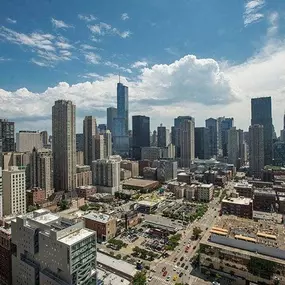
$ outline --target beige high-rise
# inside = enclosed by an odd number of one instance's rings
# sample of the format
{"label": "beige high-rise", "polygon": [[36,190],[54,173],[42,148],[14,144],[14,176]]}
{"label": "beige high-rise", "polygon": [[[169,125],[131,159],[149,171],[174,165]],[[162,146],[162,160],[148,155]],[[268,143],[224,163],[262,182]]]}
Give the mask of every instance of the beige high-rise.
{"label": "beige high-rise", "polygon": [[76,173],[76,116],[75,114],[76,110],[76,106],[71,101],[63,100],[57,100],[52,108],[52,135],[53,137],[52,142],[54,177],[54,187],[57,192],[62,190],[69,191],[75,189]]}
{"label": "beige high-rise", "polygon": [[93,141],[93,137],[96,135],[97,131],[97,126],[95,117],[91,116],[86,116],[83,121],[83,130],[84,150],[84,164],[92,166],[92,162],[95,158],[94,146]]}

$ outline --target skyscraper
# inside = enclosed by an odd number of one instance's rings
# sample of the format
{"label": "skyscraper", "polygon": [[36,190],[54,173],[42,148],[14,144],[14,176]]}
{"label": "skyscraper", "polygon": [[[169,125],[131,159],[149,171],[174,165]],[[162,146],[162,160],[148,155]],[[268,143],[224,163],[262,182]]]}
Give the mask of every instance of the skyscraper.
{"label": "skyscraper", "polygon": [[264,164],[269,166],[272,162],[272,155],[273,133],[272,114],[271,97],[264,97],[262,98],[255,98],[251,99],[251,125],[253,125],[258,124],[263,126],[264,150]]}
{"label": "skyscraper", "polygon": [[0,165],[0,218],[4,217],[3,216],[3,190],[2,175],[2,165]]}
{"label": "skyscraper", "polygon": [[44,131],[40,132],[40,134],[41,140],[44,148],[48,143],[48,132],[47,131]]}
{"label": "skyscraper", "polygon": [[43,142],[40,133],[37,131],[19,131],[16,135],[16,151],[19,152],[31,152],[35,146],[36,149],[43,148]]}
{"label": "skyscraper", "polygon": [[5,152],[11,152],[15,151],[15,124],[14,122],[10,122],[6,119],[0,119],[0,140],[2,140],[2,151]]}
{"label": "skyscraper", "polygon": [[195,157],[201,159],[209,159],[210,157],[210,142],[209,144],[210,138],[210,132],[208,128],[202,127],[196,127],[195,130]]}
{"label": "skyscraper", "polygon": [[263,126],[261,125],[253,125],[249,127],[249,163],[251,174],[255,177],[260,178],[261,176],[261,171],[264,167],[264,133]]}
{"label": "skyscraper", "polygon": [[71,101],[63,100],[57,100],[52,108],[52,137],[53,135],[52,144],[53,157],[54,173],[54,186],[56,191],[63,191],[61,190],[70,191],[75,188],[76,170],[76,133],[75,129],[76,125],[76,119],[75,115],[76,109],[75,105]]}
{"label": "skyscraper", "polygon": [[210,118],[205,121],[206,128],[207,127],[209,130],[209,153],[210,157],[217,156],[218,152],[217,147],[218,137],[218,133],[217,120],[213,118]]}
{"label": "skyscraper", "polygon": [[180,116],[179,132],[179,136],[180,158],[180,166],[188,168],[191,164],[195,157],[195,122],[194,118],[190,117],[184,117],[182,120]]}
{"label": "skyscraper", "polygon": [[228,130],[233,127],[234,119],[232,118],[219,117],[217,121],[218,125],[218,153],[224,157],[228,156],[228,151],[227,147],[228,141]]}
{"label": "skyscraper", "polygon": [[166,147],[169,143],[169,131],[166,127],[161,124],[159,124],[161,125],[157,127],[157,146],[160,147]]}
{"label": "skyscraper", "polygon": [[93,136],[93,147],[94,157],[92,161],[95,160],[100,159],[104,159],[105,157],[104,137],[104,135],[102,134],[95,134],[97,135]]}
{"label": "skyscraper", "polygon": [[132,136],[132,150],[133,152],[132,157],[136,160],[140,160],[141,158],[141,148],[144,147],[149,147],[150,145],[150,118],[146,116],[142,116],[138,115],[132,117],[132,129],[133,127]]}
{"label": "skyscraper", "polygon": [[83,130],[84,150],[84,161],[85,165],[89,165],[92,166],[92,162],[95,158],[94,150],[93,148],[94,146],[93,141],[93,137],[96,135],[97,131],[97,126],[95,117],[91,116],[86,116],[83,122]]}
{"label": "skyscraper", "polygon": [[236,166],[237,166],[239,157],[239,139],[238,132],[236,128],[237,127],[232,127],[232,128],[228,130],[228,143],[227,147],[228,151],[228,163],[233,164]]}
{"label": "skyscraper", "polygon": [[110,131],[108,129],[104,134],[104,157],[107,158],[112,155],[112,135]]}
{"label": "skyscraper", "polygon": [[110,108],[107,108],[107,129],[111,131],[112,135],[114,131],[114,124],[115,124],[114,120],[117,116],[117,108],[112,107],[108,107]]}
{"label": "skyscraper", "polygon": [[114,127],[115,127],[113,139],[113,143],[114,153],[122,156],[123,157],[128,157],[129,155],[129,144],[128,125],[129,121],[128,116],[129,116],[128,95],[128,87],[119,82],[117,85],[117,116],[114,120],[115,123]]}

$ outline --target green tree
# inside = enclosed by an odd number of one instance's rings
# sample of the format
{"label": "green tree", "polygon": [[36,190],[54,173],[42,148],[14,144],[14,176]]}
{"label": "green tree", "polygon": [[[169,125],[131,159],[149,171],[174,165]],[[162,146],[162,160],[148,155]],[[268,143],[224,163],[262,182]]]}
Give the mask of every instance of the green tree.
{"label": "green tree", "polygon": [[192,235],[194,240],[197,240],[202,232],[202,230],[198,227],[194,227],[193,230],[193,235]]}
{"label": "green tree", "polygon": [[37,206],[33,205],[29,205],[28,210],[27,208],[27,212],[31,212],[37,210]]}
{"label": "green tree", "polygon": [[61,211],[68,209],[69,209],[69,204],[67,200],[63,200],[59,202],[59,206]]}
{"label": "green tree", "polygon": [[146,276],[144,272],[140,271],[136,273],[133,280],[133,284],[136,285],[145,285],[146,283]]}

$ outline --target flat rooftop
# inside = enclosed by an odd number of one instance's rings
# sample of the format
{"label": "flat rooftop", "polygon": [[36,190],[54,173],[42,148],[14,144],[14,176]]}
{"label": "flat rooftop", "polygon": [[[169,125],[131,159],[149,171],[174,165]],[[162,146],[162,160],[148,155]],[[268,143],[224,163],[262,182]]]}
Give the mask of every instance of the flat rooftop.
{"label": "flat rooftop", "polygon": [[134,265],[128,263],[122,260],[119,260],[111,257],[98,251],[97,254],[97,263],[112,269],[115,271],[120,272],[129,276],[134,277],[137,271]]}
{"label": "flat rooftop", "polygon": [[32,220],[42,224],[47,224],[55,222],[58,220],[59,220],[59,216],[51,213],[47,213],[36,217],[33,217]]}
{"label": "flat rooftop", "polygon": [[253,220],[239,218],[235,216],[222,216],[218,218],[216,224],[209,230],[213,232],[212,233],[226,237],[232,239],[236,239],[245,241],[249,241],[254,243],[281,249],[285,251],[285,242],[284,244],[285,237],[284,226],[279,224],[274,224],[270,221],[260,220],[257,222]]}
{"label": "flat rooftop", "polygon": [[183,225],[175,221],[171,221],[171,219],[164,217],[156,215],[144,215],[145,223],[151,224],[158,227],[162,227],[168,229],[173,229],[178,231],[183,229]]}
{"label": "flat rooftop", "polygon": [[154,201],[144,200],[140,200],[142,201],[138,201],[137,204],[141,206],[145,206],[152,207],[158,204],[160,202],[158,201]]}
{"label": "flat rooftop", "polygon": [[83,218],[102,223],[106,223],[112,219],[112,217],[111,216],[106,214],[100,213],[98,213],[92,212],[84,216],[83,217]]}
{"label": "flat rooftop", "polygon": [[250,205],[251,202],[252,204],[252,199],[243,197],[239,197],[237,198],[226,198],[222,200],[222,203],[239,204],[237,205]]}
{"label": "flat rooftop", "polygon": [[253,185],[248,183],[245,181],[244,181],[240,183],[236,183],[234,186],[234,188],[244,188],[249,189],[250,187],[250,190],[253,186]]}
{"label": "flat rooftop", "polygon": [[80,229],[77,231],[72,233],[67,236],[60,239],[59,241],[65,244],[70,246],[82,240],[83,239],[90,237],[95,234],[95,232],[88,229],[82,228],[84,229]]}
{"label": "flat rooftop", "polygon": [[213,187],[213,184],[200,184],[196,186],[199,186],[197,187],[204,188],[209,188]]}
{"label": "flat rooftop", "polygon": [[[101,284],[112,284],[125,285],[129,285],[130,283],[131,282],[115,274],[105,270],[103,270],[97,267],[97,278],[99,282],[104,282]],[[97,283],[100,284],[102,283]]]}
{"label": "flat rooftop", "polygon": [[155,183],[159,183],[156,181],[151,180],[137,179],[132,178],[128,180],[123,182],[123,185],[126,186],[130,186],[146,188],[146,187],[151,186]]}

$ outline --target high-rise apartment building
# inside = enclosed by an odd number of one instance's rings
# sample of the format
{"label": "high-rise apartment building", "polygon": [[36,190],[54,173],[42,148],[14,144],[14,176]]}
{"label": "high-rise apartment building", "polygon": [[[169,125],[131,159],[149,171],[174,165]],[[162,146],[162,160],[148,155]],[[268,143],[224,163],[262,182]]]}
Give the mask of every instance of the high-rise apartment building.
{"label": "high-rise apartment building", "polygon": [[85,165],[92,165],[92,161],[95,159],[94,146],[93,142],[94,140],[94,136],[95,136],[97,132],[97,128],[96,119],[92,116],[86,116],[83,122],[83,128],[84,148],[84,161]]}
{"label": "high-rise apartment building", "polygon": [[43,147],[44,147],[49,144],[48,136],[48,132],[46,131],[41,131],[40,134],[41,139]]}
{"label": "high-rise apartment building", "polygon": [[105,157],[105,152],[104,139],[104,135],[102,134],[95,134],[97,135],[93,136],[93,147],[94,157],[92,161],[99,159],[104,159]]}
{"label": "high-rise apartment building", "polygon": [[0,218],[4,217],[3,216],[3,187],[2,172],[2,168],[0,165]]}
{"label": "high-rise apartment building", "polygon": [[228,143],[228,130],[233,127],[234,121],[234,119],[233,118],[229,118],[221,117],[217,119],[218,135],[218,154],[224,157],[227,157],[228,155],[228,151],[227,147]]}
{"label": "high-rise apartment building", "polygon": [[112,107],[108,107],[110,108],[107,108],[107,129],[113,134],[115,130],[114,127],[115,121],[114,121],[117,116],[117,108]]}
{"label": "high-rise apartment building", "polygon": [[84,137],[83,133],[78,133],[80,134],[76,134],[76,151],[79,151],[84,152]]}
{"label": "high-rise apartment building", "polygon": [[76,109],[75,105],[71,101],[63,100],[58,100],[52,108],[52,132],[53,138],[52,142],[53,160],[54,182],[54,186],[56,191],[70,191],[75,189],[76,165],[76,119],[75,115]]}
{"label": "high-rise apartment building", "polygon": [[114,120],[114,129],[115,127],[113,134],[113,147],[114,153],[122,156],[123,157],[128,157],[129,155],[129,117],[129,108],[128,91],[128,87],[119,82],[117,85],[117,116]]}
{"label": "high-rise apartment building", "polygon": [[161,126],[157,127],[157,146],[160,147],[166,147],[169,143],[170,142],[169,137],[170,136],[169,131],[166,127],[161,124],[159,125]]}
{"label": "high-rise apartment building", "polygon": [[92,162],[92,167],[93,183],[97,188],[98,192],[105,192],[114,195],[114,193],[120,190],[120,161],[118,161],[114,159],[104,159],[100,160],[97,160]]}
{"label": "high-rise apartment building", "polygon": [[228,130],[228,140],[227,138],[228,144],[227,148],[228,150],[228,163],[233,164],[236,166],[238,165],[239,153],[239,134],[236,128],[237,127],[232,127],[232,128]]}
{"label": "high-rise apartment building", "polygon": [[16,134],[16,151],[19,152],[32,152],[33,148],[37,148],[38,149],[43,147],[42,139],[40,133],[37,131],[18,131],[20,132]]}
{"label": "high-rise apartment building", "polygon": [[106,130],[105,134],[104,132],[104,157],[107,158],[112,155],[112,135],[110,131],[109,130]]}
{"label": "high-rise apartment building", "polygon": [[180,149],[180,166],[188,168],[191,164],[195,157],[195,121],[193,117],[191,117],[191,119],[187,118],[183,119],[180,123],[179,128],[179,135],[180,141],[179,145]]}
{"label": "high-rise apartment building", "polygon": [[132,129],[133,127],[132,134],[132,153],[133,151],[132,157],[136,160],[140,160],[141,158],[141,151],[142,147],[149,147],[150,145],[150,135],[149,137],[150,131],[150,118],[146,116],[142,116],[138,115],[132,117]]}
{"label": "high-rise apartment building", "polygon": [[55,214],[53,214],[47,210],[41,209],[25,215],[18,216],[11,224],[12,240],[15,250],[12,259],[13,284],[22,285],[50,284],[55,285],[70,284],[87,285],[96,284],[96,233],[84,227],[83,221],[77,223],[62,218]]}
{"label": "high-rise apartment building", "polygon": [[248,154],[247,156],[248,150],[248,146],[246,142],[245,141],[244,134],[243,130],[239,129],[237,130],[238,134],[238,138],[239,150],[238,160],[237,169],[238,169],[245,164],[248,160]]}
{"label": "high-rise apartment building", "polygon": [[249,127],[249,163],[251,174],[256,177],[259,178],[261,177],[261,171],[264,167],[264,133],[263,126],[261,125],[253,125]]}
{"label": "high-rise apartment building", "polygon": [[205,121],[206,128],[210,129],[209,130],[209,153],[210,157],[212,157],[217,156],[218,152],[217,146],[218,140],[218,129],[217,120],[213,118],[210,118]]}
{"label": "high-rise apartment building", "polygon": [[180,158],[181,156],[181,147],[180,138],[181,140],[180,131],[180,127],[182,122],[187,120],[191,120],[194,119],[190,116],[180,116],[174,119],[174,127],[172,130],[173,134],[172,135],[172,139],[174,140],[174,144],[176,148],[176,157]]}
{"label": "high-rise apartment building", "polygon": [[13,166],[6,170],[2,170],[3,180],[3,214],[6,215],[21,214],[26,213],[26,184],[25,169],[16,167],[17,166]]}
{"label": "high-rise apartment building", "polygon": [[157,145],[157,131],[155,130],[151,133],[150,138],[150,146],[152,147],[156,147]]}
{"label": "high-rise apartment building", "polygon": [[35,187],[40,188],[44,190],[46,194],[46,198],[47,198],[52,194],[53,190],[53,166],[52,151],[48,149],[38,149],[34,148],[30,156],[30,184],[31,188]]}
{"label": "high-rise apartment building", "polygon": [[13,122],[11,122],[6,119],[0,119],[0,140],[2,140],[2,151],[5,152],[11,152],[15,151],[15,123]]}
{"label": "high-rise apartment building", "polygon": [[272,155],[273,133],[272,114],[271,97],[264,97],[262,98],[255,98],[251,99],[251,125],[256,125],[254,124],[262,125],[264,134],[263,133],[264,143],[264,164],[269,166],[272,162]]}
{"label": "high-rise apartment building", "polygon": [[196,127],[195,130],[195,157],[201,159],[209,159],[210,157],[210,131],[208,128],[202,127]]}

